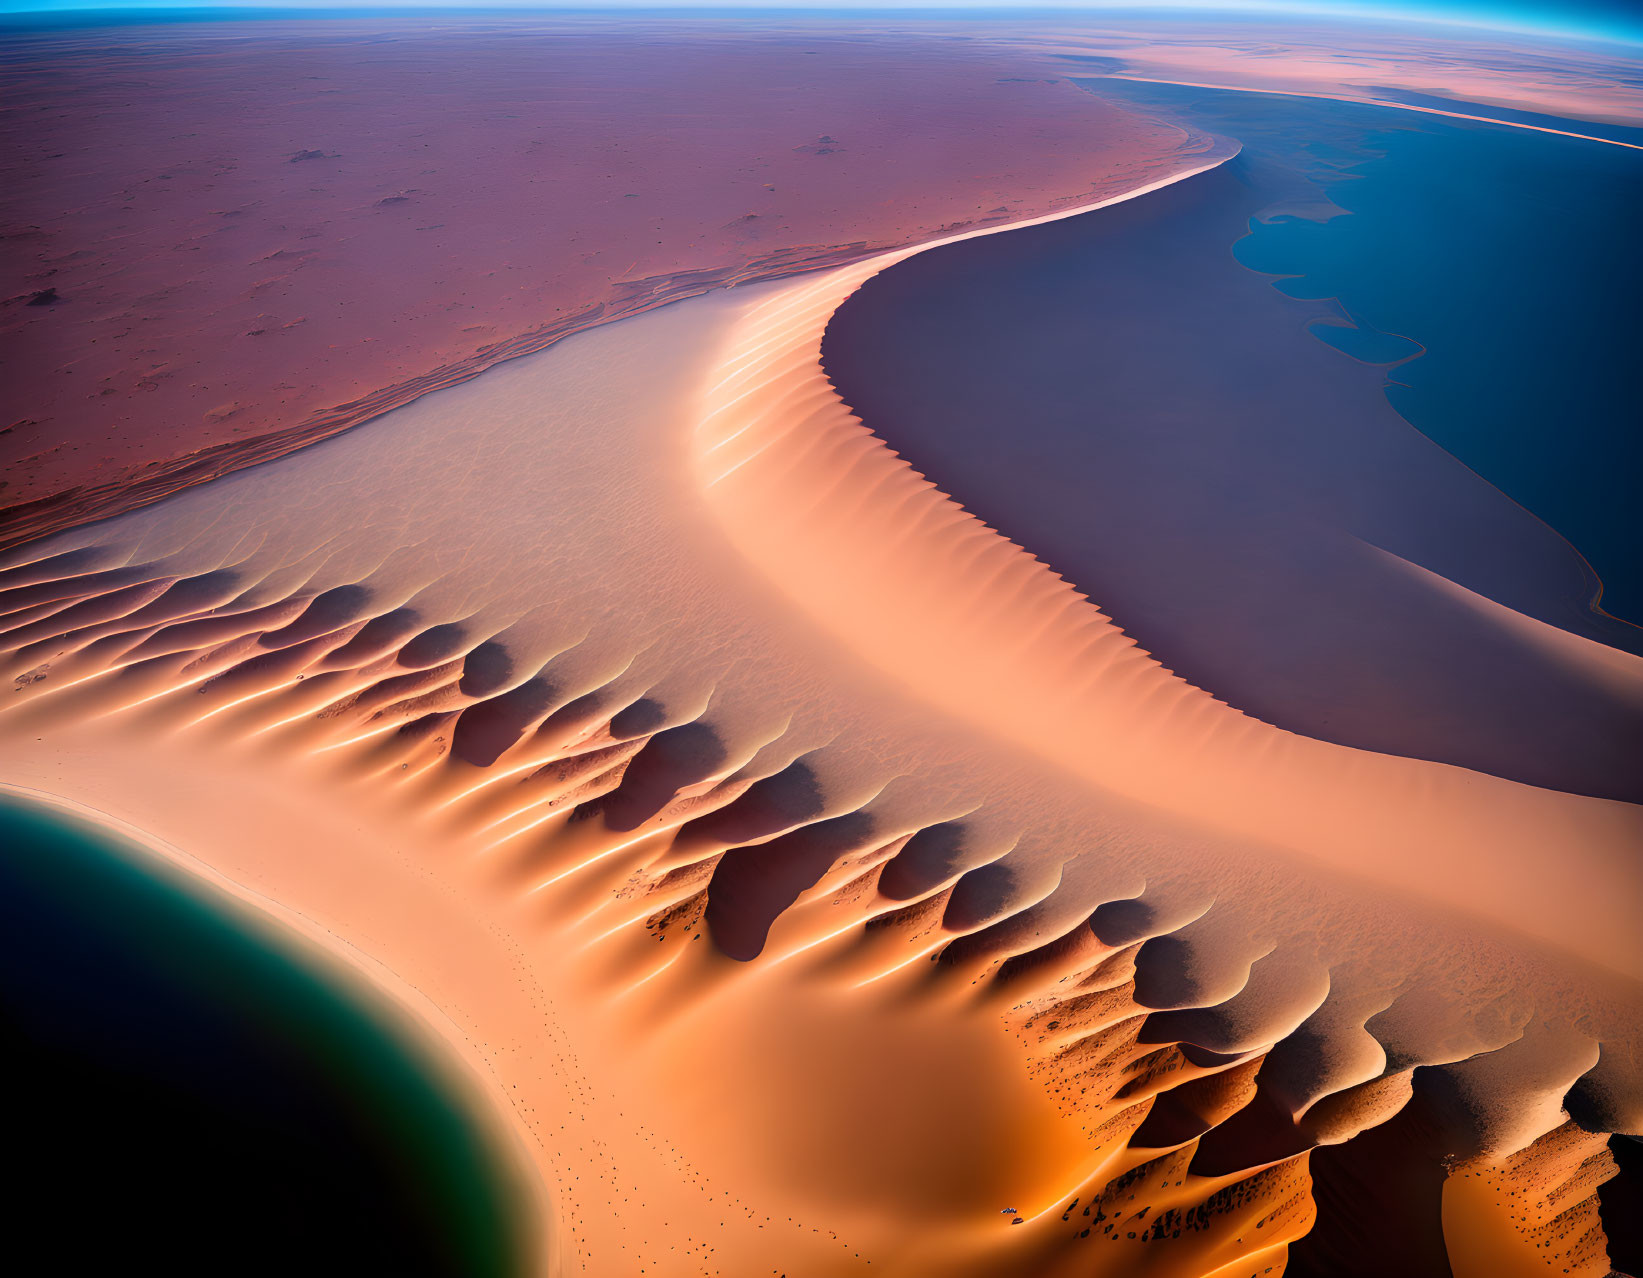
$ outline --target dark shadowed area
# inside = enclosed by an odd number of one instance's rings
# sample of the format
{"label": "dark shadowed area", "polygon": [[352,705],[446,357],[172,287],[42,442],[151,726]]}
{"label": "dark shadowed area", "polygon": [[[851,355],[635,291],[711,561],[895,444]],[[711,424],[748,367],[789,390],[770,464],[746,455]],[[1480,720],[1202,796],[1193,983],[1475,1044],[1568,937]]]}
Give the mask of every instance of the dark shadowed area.
{"label": "dark shadowed area", "polygon": [[428,1063],[390,1027],[381,1009],[361,1006],[306,962],[281,951],[233,905],[221,912],[158,865],[150,875],[124,842],[37,804],[0,800],[0,1001],[7,1027],[7,1066],[20,1101],[8,1115],[6,1147],[13,1240],[60,1272],[123,1271],[138,1259],[170,1273],[218,1273],[231,1255],[233,1272],[507,1276],[526,1272],[526,1218],[516,1171]]}
{"label": "dark shadowed area", "polygon": [[[1424,333],[1354,330],[1340,303],[1291,298],[1239,260],[1268,233],[1254,219],[1293,218],[1311,228],[1341,215],[1329,194],[1344,184],[1358,201],[1367,182],[1420,180],[1421,166],[1363,164],[1417,133],[1422,166],[1512,131],[1337,103],[1138,85],[1148,106],[1168,105],[1243,142],[1239,158],[1185,183],[1084,217],[927,252],[873,279],[834,318],[823,354],[830,377],[865,422],[947,492],[1063,573],[1171,670],[1264,721],[1349,746],[1447,762],[1547,787],[1633,800],[1643,796],[1634,760],[1643,744],[1643,708],[1612,677],[1610,646],[1636,652],[1641,632],[1592,608],[1599,582],[1572,544],[1472,468],[1521,473],[1548,451],[1567,449],[1617,537],[1636,536],[1636,505],[1619,504],[1609,478],[1631,448],[1603,350],[1562,339],[1488,352],[1493,362],[1564,359],[1548,377],[1564,389],[1561,416],[1495,417],[1500,429],[1533,434],[1521,447],[1492,444],[1485,464],[1453,456],[1399,415],[1386,395],[1389,376],[1412,387],[1426,361],[1476,380],[1476,359],[1432,353],[1395,369],[1363,361],[1407,358]],[[1576,293],[1553,316],[1526,299],[1515,312],[1565,326],[1588,313],[1599,328],[1620,313],[1614,274],[1563,274],[1554,282]],[[1457,398],[1451,381],[1420,399],[1419,420],[1501,403],[1493,387]],[[1496,236],[1470,245],[1470,227],[1432,223],[1450,253],[1473,252],[1510,267]],[[1526,133],[1506,138],[1528,163],[1540,151],[1585,144]],[[1562,202],[1614,198],[1611,174],[1597,168],[1595,191],[1565,191]],[[1391,276],[1424,263],[1384,257],[1369,265]],[[1475,342],[1498,343],[1501,329],[1479,317]],[[1537,205],[1519,231],[1533,238],[1549,214]],[[1567,419],[1601,411],[1583,435]],[[1492,292],[1472,299],[1478,309],[1499,305]]]}

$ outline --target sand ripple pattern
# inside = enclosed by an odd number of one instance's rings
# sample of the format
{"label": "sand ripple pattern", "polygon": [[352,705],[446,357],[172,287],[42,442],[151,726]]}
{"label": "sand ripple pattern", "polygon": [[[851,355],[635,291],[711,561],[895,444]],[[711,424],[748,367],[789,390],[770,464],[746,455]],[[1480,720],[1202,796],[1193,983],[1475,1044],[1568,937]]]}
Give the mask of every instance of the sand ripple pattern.
{"label": "sand ripple pattern", "polygon": [[[167,749],[174,740],[312,762],[321,783],[414,814],[434,848],[477,849],[468,859],[428,855],[415,871],[533,912],[520,942],[557,958],[570,935],[597,961],[603,995],[689,1016],[774,971],[864,1000],[910,998],[999,1029],[1077,1140],[1077,1155],[1016,1150],[1042,1187],[1016,1228],[963,1229],[890,1272],[1087,1273],[1098,1245],[1105,1273],[1149,1262],[1179,1274],[1261,1272],[1314,1223],[1307,1154],[1417,1113],[1466,1176],[1468,1211],[1577,1273],[1606,1269],[1593,1193],[1612,1171],[1602,1133],[1643,1130],[1630,863],[1640,830],[1635,809],[1298,739],[1238,714],[1163,669],[1054,573],[948,500],[851,418],[819,369],[820,336],[834,307],[894,255],[730,299],[703,299],[582,337],[404,411],[399,469],[382,476],[371,428],[135,514],[9,552],[0,563],[1,725],[15,742],[88,727]],[[657,389],[587,437],[493,424],[514,402],[584,415],[618,370]],[[861,1246],[893,1245],[864,1227],[866,1242],[817,1235],[814,1272],[856,1272]],[[607,1243],[582,1188],[563,1184],[569,1228]],[[732,1254],[791,1257],[791,1239],[762,1254],[748,1232]],[[1571,860],[1563,881],[1544,870],[1551,848]],[[468,470],[440,493],[428,473]],[[932,1132],[931,1167],[955,1154]],[[1501,1186],[1523,1210],[1493,1211]]]}

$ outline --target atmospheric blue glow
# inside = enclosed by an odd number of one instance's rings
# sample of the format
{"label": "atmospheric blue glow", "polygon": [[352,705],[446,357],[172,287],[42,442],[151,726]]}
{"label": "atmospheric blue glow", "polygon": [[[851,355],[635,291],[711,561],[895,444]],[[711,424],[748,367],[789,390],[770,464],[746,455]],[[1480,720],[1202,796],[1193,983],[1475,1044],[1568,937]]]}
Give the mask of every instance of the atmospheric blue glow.
{"label": "atmospheric blue glow", "polygon": [[0,14],[67,12],[90,10],[121,11],[168,10],[180,16],[189,9],[362,10],[537,10],[738,9],[835,11],[898,10],[1046,10],[1133,14],[1199,11],[1218,15],[1357,18],[1439,24],[1579,39],[1593,39],[1643,44],[1643,7],[1634,0],[1410,0],[1218,0],[1006,0],[709,0],[506,0],[198,0],[0,0]]}

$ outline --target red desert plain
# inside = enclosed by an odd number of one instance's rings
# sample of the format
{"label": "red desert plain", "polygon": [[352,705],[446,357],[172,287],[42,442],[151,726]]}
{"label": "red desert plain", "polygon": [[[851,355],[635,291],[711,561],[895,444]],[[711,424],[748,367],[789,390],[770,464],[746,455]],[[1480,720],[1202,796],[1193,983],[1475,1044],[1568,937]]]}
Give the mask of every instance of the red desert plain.
{"label": "red desert plain", "polygon": [[[1643,1132],[1643,810],[1634,804],[1314,738],[1262,722],[1155,661],[1099,599],[952,500],[844,404],[822,365],[834,313],[870,279],[942,246],[1085,216],[1238,170],[1241,141],[1073,80],[1098,48],[1142,79],[1276,85],[1272,34],[1260,63],[1106,28],[884,19],[427,18],[18,29],[4,38],[5,486],[0,491],[0,783],[117,828],[320,947],[431,1030],[525,1183],[533,1274],[915,1276],[1606,1275],[1619,1268],[1615,1142]],[[1398,56],[1445,63],[1457,115],[1492,107],[1643,125],[1635,91],[1578,63],[1555,82],[1410,35]],[[1477,597],[1474,612],[1634,706],[1643,705],[1643,659]],[[1300,42],[1281,65],[1284,93],[1393,103]]]}
{"label": "red desert plain", "polygon": [[967,226],[993,224],[1089,199],[1100,184],[1120,183],[1185,145],[1181,129],[1109,106],[1019,57],[957,43],[722,26],[708,32],[666,25],[634,35],[598,28],[418,24],[393,31],[332,21],[323,25],[99,30],[10,42],[8,106],[0,121],[6,267],[15,289],[0,314],[8,397],[0,536],[14,543],[294,449],[578,330],[721,286],[835,264]]}

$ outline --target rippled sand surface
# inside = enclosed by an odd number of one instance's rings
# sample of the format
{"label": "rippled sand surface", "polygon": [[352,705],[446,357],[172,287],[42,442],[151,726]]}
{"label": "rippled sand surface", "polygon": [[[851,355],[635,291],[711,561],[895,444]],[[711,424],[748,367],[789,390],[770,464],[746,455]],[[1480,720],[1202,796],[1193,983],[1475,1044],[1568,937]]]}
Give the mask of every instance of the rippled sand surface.
{"label": "rippled sand surface", "polygon": [[[543,1270],[603,1274],[1256,1274],[1282,1266],[1296,1239],[1405,1219],[1408,1262],[1607,1270],[1596,1188],[1613,1173],[1606,1134],[1639,1129],[1638,807],[1294,735],[1243,714],[1163,667],[1113,616],[905,463],[848,410],[822,370],[822,333],[846,297],[917,250],[900,247],[822,271],[714,292],[581,332],[306,448],[129,513],[15,547],[0,557],[0,776],[128,822],[355,961],[446,1035],[529,1149],[557,1223]],[[1166,154],[1100,175],[1087,211],[1212,179],[1237,146],[1179,131]]]}

